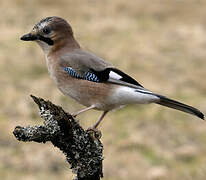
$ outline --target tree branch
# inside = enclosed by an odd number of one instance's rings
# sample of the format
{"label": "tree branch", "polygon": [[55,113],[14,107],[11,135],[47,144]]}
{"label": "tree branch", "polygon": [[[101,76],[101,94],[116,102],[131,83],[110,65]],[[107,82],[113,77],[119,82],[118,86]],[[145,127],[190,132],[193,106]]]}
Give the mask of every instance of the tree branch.
{"label": "tree branch", "polygon": [[44,99],[35,97],[31,95],[31,96],[35,103],[39,106],[41,119],[44,119],[43,125],[22,127],[18,126],[14,129],[13,133],[18,141],[32,141],[40,143],[44,143],[50,141],[54,146],[59,148],[66,156],[67,161],[71,166],[72,172],[76,174],[75,180],[100,180],[101,177],[103,177],[102,168],[102,162],[103,158],[102,154],[103,150],[103,146],[100,140],[99,132],[94,131],[90,130],[86,132],[71,115],[67,113],[60,107],[53,104],[49,101],[45,101]]}

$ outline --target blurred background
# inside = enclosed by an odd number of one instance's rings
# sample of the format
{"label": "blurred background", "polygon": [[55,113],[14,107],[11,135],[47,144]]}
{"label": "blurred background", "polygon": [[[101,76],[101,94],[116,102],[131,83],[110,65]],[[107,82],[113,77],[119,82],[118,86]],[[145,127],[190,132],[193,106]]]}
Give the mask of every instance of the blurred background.
{"label": "blurred background", "polygon": [[[29,96],[31,94],[45,98],[62,107],[67,111],[72,112],[83,108],[79,104],[61,94],[49,77],[46,67],[43,52],[35,43],[20,41],[20,37],[31,30],[34,24],[45,17],[54,15],[62,17],[69,21],[73,28],[76,38],[85,49],[90,50],[105,59],[132,76],[145,87],[153,91],[170,97],[194,106],[206,113],[206,59],[206,0],[158,0],[151,2],[151,0],[132,0],[128,1],[122,0],[57,0],[1,0],[0,13],[0,73],[0,163],[0,180],[41,180],[72,179],[74,176],[60,151],[49,143],[43,144],[18,142],[11,133],[16,125],[23,126],[43,123],[38,114],[38,109],[34,104]],[[131,106],[109,113],[104,120],[101,129],[103,135],[102,140],[104,144],[104,180],[123,180],[127,179],[156,180],[166,179],[179,180],[201,180],[206,179],[206,123],[193,116],[152,104],[154,105]],[[101,113],[96,111],[90,111],[78,117],[83,127],[86,128],[93,124]]]}

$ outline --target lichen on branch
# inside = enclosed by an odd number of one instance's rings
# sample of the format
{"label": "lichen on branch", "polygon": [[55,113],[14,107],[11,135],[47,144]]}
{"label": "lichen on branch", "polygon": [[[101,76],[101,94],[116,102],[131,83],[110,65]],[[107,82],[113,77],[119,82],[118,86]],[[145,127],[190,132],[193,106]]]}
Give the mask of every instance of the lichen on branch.
{"label": "lichen on branch", "polygon": [[65,155],[67,160],[71,167],[73,173],[78,175],[74,178],[77,180],[98,180],[103,177],[102,168],[103,155],[102,154],[103,150],[103,146],[99,138],[99,132],[93,131],[85,131],[71,115],[67,113],[60,107],[53,104],[49,101],[45,101],[44,99],[31,96],[34,101],[38,106],[40,110],[40,116],[43,120],[43,125],[22,127],[18,126],[14,129],[13,133],[18,141],[32,141],[40,143],[44,143],[50,141],[53,145],[61,150]]}

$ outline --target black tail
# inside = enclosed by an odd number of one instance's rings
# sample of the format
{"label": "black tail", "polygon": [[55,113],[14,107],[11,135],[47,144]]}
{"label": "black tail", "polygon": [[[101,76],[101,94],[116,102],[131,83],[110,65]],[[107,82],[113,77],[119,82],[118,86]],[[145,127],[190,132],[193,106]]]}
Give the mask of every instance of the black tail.
{"label": "black tail", "polygon": [[204,120],[204,114],[197,109],[188,105],[184,104],[168,98],[160,95],[155,95],[158,96],[160,98],[160,102],[155,102],[158,104],[171,108],[175,109],[188,113],[192,114]]}

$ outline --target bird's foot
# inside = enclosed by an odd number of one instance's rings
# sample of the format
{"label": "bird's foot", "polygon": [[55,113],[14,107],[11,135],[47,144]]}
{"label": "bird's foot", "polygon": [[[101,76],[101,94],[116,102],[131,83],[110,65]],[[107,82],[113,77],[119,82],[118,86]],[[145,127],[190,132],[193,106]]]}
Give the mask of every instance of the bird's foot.
{"label": "bird's foot", "polygon": [[76,122],[79,123],[79,120],[76,119],[77,115],[78,114],[72,113],[69,115],[74,119],[75,119]]}
{"label": "bird's foot", "polygon": [[99,130],[95,127],[89,127],[86,131],[88,132],[93,139],[98,139],[99,140],[102,136],[102,134],[100,130]]}
{"label": "bird's foot", "polygon": [[77,114],[75,113],[71,113],[71,116],[74,118],[78,117],[77,116]]}

